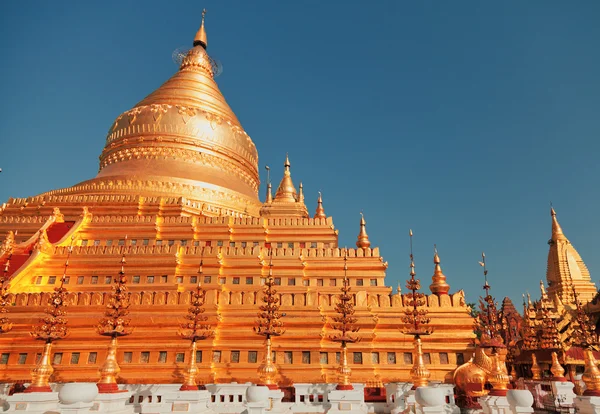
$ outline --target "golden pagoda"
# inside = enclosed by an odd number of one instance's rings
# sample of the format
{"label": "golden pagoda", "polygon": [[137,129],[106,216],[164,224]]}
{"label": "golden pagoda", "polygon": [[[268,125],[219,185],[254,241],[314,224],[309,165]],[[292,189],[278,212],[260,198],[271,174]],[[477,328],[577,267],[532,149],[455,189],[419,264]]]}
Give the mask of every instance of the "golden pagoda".
{"label": "golden pagoda", "polygon": [[571,243],[564,234],[562,228],[558,222],[554,208],[551,208],[552,226],[552,235],[548,242],[549,247],[547,270],[548,294],[551,299],[555,298],[563,304],[575,304],[573,293],[574,288],[583,303],[587,303],[593,299],[597,293],[597,289],[595,285],[591,280],[590,273],[582,259]]}
{"label": "golden pagoda", "polygon": [[[178,337],[182,316],[195,302],[194,289],[202,284],[204,313],[215,334],[205,340],[194,342],[198,384],[257,381],[257,370],[265,355],[264,339],[252,332],[271,260],[277,271],[273,278],[281,311],[285,316],[286,334],[273,342],[272,362],[279,368],[275,381],[280,387],[300,382],[337,382],[340,346],[326,339],[333,333],[330,323],[345,276],[344,259],[361,341],[347,344],[353,381],[366,383],[408,380],[413,363],[413,342],[399,331],[398,322],[408,304],[403,295],[384,284],[388,265],[366,234],[366,221],[361,216],[357,248],[341,249],[332,217],[326,215],[320,194],[314,218],[309,215],[302,186],[293,185],[290,158],[285,156],[283,177],[273,198],[270,183],[265,203],[259,200],[258,154],[256,147],[225,100],[214,78],[216,65],[207,52],[207,34],[204,22],[174,76],[111,123],[96,178],[30,198],[11,198],[0,207],[0,235],[7,235],[0,252],[0,267],[10,260],[4,283],[7,312],[1,314],[13,328],[0,333],[0,382],[28,381],[40,348],[29,336],[30,327],[38,319],[55,287],[61,283],[62,267],[70,251],[69,275],[64,278],[69,309],[69,336],[53,346],[54,381],[100,381],[100,368],[112,348],[119,368],[117,383],[190,383],[190,345]],[[452,293],[436,262],[430,294],[424,299],[435,335],[422,340],[422,352],[432,380],[450,381],[455,368],[471,357],[474,325],[462,291]],[[118,349],[100,341],[95,327],[112,298],[113,280],[120,277],[126,279],[132,334],[119,337]],[[123,249],[127,252],[127,274],[120,274]],[[202,272],[195,272],[202,261]]]}

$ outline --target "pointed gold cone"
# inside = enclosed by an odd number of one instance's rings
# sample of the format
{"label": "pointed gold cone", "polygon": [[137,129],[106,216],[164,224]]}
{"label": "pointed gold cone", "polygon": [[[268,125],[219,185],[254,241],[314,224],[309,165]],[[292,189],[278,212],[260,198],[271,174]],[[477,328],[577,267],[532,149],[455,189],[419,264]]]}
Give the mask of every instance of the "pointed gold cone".
{"label": "pointed gold cone", "polygon": [[195,46],[202,46],[205,50],[207,47],[207,36],[205,28],[205,19],[206,9],[204,9],[202,13],[202,20],[200,29],[198,31],[195,36],[193,44]]}
{"label": "pointed gold cone", "polygon": [[258,374],[261,381],[265,385],[270,389],[278,389],[277,384],[275,378],[278,372],[276,365],[272,361],[272,349],[271,338],[267,336],[266,342],[265,357],[262,363],[258,368]]}
{"label": "pointed gold cone", "polygon": [[584,357],[585,369],[583,374],[582,379],[586,386],[586,390],[584,391],[584,395],[595,396],[600,396],[600,371],[598,368],[598,363],[593,354],[592,350],[588,348],[584,350]]}
{"label": "pointed gold cone", "polygon": [[296,190],[292,181],[291,174],[290,164],[288,155],[286,153],[286,158],[284,164],[284,175],[276,192],[274,201],[297,202],[297,195]]}
{"label": "pointed gold cone", "polygon": [[348,364],[347,355],[347,348],[345,343],[342,343],[341,354],[340,366],[338,368],[338,372],[339,380],[338,384],[336,388],[338,390],[352,390],[354,389],[350,382],[351,370]]}
{"label": "pointed gold cone", "polygon": [[49,385],[49,380],[52,375],[54,370],[50,362],[50,358],[52,345],[52,341],[47,341],[44,347],[43,353],[38,364],[32,371],[32,380],[31,384],[24,392],[28,393],[37,392],[52,392],[52,391]]}
{"label": "pointed gold cone", "polygon": [[117,344],[117,337],[112,335],[107,354],[104,364],[100,368],[101,379],[97,384],[100,393],[113,393],[119,391],[118,386],[116,381],[117,377],[120,372],[120,368],[116,360]]}
{"label": "pointed gold cone", "polygon": [[416,335],[414,342],[415,351],[414,352],[414,363],[412,368],[410,371],[410,377],[413,383],[413,389],[420,387],[427,387],[431,374],[428,370],[424,362],[423,356],[421,339]]}
{"label": "pointed gold cone", "polygon": [[326,218],[326,215],[324,210],[322,196],[320,192],[319,191],[319,196],[317,202],[317,206],[316,211],[314,216],[315,220],[317,218]]}
{"label": "pointed gold cone", "polygon": [[366,230],[366,221],[365,221],[363,213],[361,211],[360,230],[357,240],[356,245],[359,248],[365,249],[369,248],[371,244],[368,237]]}
{"label": "pointed gold cone", "polygon": [[565,236],[559,223],[557,219],[555,210],[551,207],[552,227],[552,239],[553,241],[562,240],[566,240],[566,236]]}
{"label": "pointed gold cone", "polygon": [[557,353],[556,352],[552,352],[552,363],[551,368],[550,370],[553,375],[553,380],[563,382],[567,381],[565,377],[564,376],[565,371],[563,367],[561,365],[558,359]]}
{"label": "pointed gold cone", "polygon": [[197,346],[196,341],[192,341],[190,348],[190,354],[189,363],[184,374],[185,381],[183,385],[180,387],[180,391],[198,391],[198,386],[196,382],[196,378],[198,373],[198,369],[196,361],[196,356]]}
{"label": "pointed gold cone", "polygon": [[448,294],[450,287],[446,281],[446,277],[443,273],[440,264],[441,262],[436,248],[434,251],[434,273],[432,277],[432,284],[430,285],[430,289],[433,294],[439,295]]}

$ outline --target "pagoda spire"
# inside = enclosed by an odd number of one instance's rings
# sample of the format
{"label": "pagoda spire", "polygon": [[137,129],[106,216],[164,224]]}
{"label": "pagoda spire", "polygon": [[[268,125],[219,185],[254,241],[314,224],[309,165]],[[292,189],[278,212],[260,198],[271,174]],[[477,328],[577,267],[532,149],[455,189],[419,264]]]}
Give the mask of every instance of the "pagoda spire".
{"label": "pagoda spire", "polygon": [[314,216],[315,220],[317,218],[326,218],[325,209],[324,211],[323,204],[322,196],[321,192],[318,192],[319,196],[317,202],[317,206],[316,211]]}
{"label": "pagoda spire", "polygon": [[364,215],[361,211],[360,230],[357,240],[356,245],[359,248],[365,249],[369,248],[371,244],[368,237],[366,230],[366,222],[364,218]]}
{"label": "pagoda spire", "polygon": [[270,176],[270,168],[269,166],[265,166],[265,168],[267,171],[267,186],[266,199],[266,203],[270,204],[273,200],[272,193],[272,186]]}
{"label": "pagoda spire", "polygon": [[440,260],[437,249],[436,245],[434,245],[434,257],[433,261],[435,266],[434,267],[434,273],[432,277],[433,282],[430,286],[430,289],[433,294],[439,295],[448,294],[450,287],[446,281],[446,277],[443,273],[440,264]]}
{"label": "pagoda spire", "polygon": [[555,242],[558,240],[567,240],[557,219],[555,210],[551,206],[552,228],[552,236],[551,240]]}
{"label": "pagoda spire", "polygon": [[275,195],[274,201],[278,201],[297,202],[297,193],[291,178],[291,166],[287,152],[284,164],[284,175]]}
{"label": "pagoda spire", "polygon": [[297,192],[291,177],[291,165],[287,153],[284,164],[284,174],[273,199],[270,195],[270,177],[267,189],[267,198],[260,211],[260,216],[265,217],[276,216],[309,218],[310,216],[304,202],[304,193],[302,183],[300,186],[300,191]]}
{"label": "pagoda spire", "polygon": [[200,28],[196,34],[194,38],[193,46],[196,47],[196,46],[200,46],[205,49],[207,48],[207,34],[205,28],[205,21],[206,9],[203,9],[202,16],[201,24]]}
{"label": "pagoda spire", "polygon": [[597,289],[590,276],[590,272],[579,254],[565,235],[558,221],[555,210],[551,207],[550,211],[552,223],[552,238],[548,241],[549,247],[547,266],[546,280],[548,284],[548,296],[552,298],[556,298],[564,304],[574,304],[573,288],[576,292],[584,304],[593,299],[597,292]]}
{"label": "pagoda spire", "polygon": [[305,198],[304,196],[303,185],[301,181],[299,185],[298,202],[303,203],[304,203]]}

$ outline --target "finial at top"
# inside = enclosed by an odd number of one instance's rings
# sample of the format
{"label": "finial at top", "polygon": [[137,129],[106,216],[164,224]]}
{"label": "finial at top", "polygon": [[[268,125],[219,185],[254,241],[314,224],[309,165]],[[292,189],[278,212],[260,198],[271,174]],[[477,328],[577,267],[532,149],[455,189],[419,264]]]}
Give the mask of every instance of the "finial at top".
{"label": "finial at top", "polygon": [[299,202],[303,203],[304,201],[304,196],[303,185],[301,181],[299,184],[298,201]]}
{"label": "finial at top", "polygon": [[288,154],[286,152],[286,156],[284,164],[284,175],[276,192],[274,199],[274,201],[279,202],[281,201],[286,202],[298,202],[298,197],[293,183],[291,177],[290,163]]}
{"label": "finial at top", "polygon": [[360,215],[361,213],[360,227],[360,231],[357,239],[356,246],[360,248],[365,249],[369,248],[371,244],[368,237],[366,230],[366,221],[365,221],[363,212],[361,210]]}
{"label": "finial at top", "polygon": [[556,213],[554,209],[551,204],[551,209],[550,211],[552,219],[552,236],[550,241],[548,242],[554,242],[558,240],[566,240],[566,236],[564,234],[560,225],[557,220]]}
{"label": "finial at top", "polygon": [[547,299],[547,294],[543,280],[540,280],[540,290],[542,299]]}
{"label": "finial at top", "polygon": [[266,203],[270,203],[273,201],[272,190],[272,186],[270,176],[270,167],[267,165],[265,165],[265,169],[267,170],[267,180],[266,199]]}
{"label": "finial at top", "polygon": [[413,250],[412,240],[413,234],[412,229],[409,229],[410,249],[410,274],[413,279],[416,274],[415,269]]}
{"label": "finial at top", "polygon": [[434,257],[433,261],[435,266],[434,267],[434,273],[432,277],[432,284],[429,286],[432,293],[438,295],[444,294],[448,294],[450,287],[446,281],[446,276],[443,274],[440,263],[441,263],[438,253],[436,245],[434,243]]}
{"label": "finial at top", "polygon": [[205,21],[206,9],[203,9],[202,13],[202,17],[201,26],[197,33],[196,34],[194,39],[193,46],[200,46],[204,48],[205,50],[207,47],[207,36],[204,23]]}
{"label": "finial at top", "polygon": [[478,263],[483,267],[483,271],[485,283],[483,287],[484,290],[486,290],[486,294],[490,295],[489,294],[488,292],[490,288],[490,285],[488,284],[487,275],[488,273],[486,265],[486,257],[484,252],[483,251],[481,255],[482,257],[482,261]]}
{"label": "finial at top", "polygon": [[320,191],[318,192],[319,196],[317,202],[317,206],[316,211],[314,216],[315,220],[317,218],[326,218],[326,216],[323,205],[322,195]]}

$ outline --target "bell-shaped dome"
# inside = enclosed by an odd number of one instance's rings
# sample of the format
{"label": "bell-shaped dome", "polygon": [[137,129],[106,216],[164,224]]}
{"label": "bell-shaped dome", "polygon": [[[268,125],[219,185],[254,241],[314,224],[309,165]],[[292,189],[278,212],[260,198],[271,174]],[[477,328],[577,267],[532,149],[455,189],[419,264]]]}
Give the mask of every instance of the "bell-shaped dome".
{"label": "bell-shaped dome", "polygon": [[97,177],[70,188],[51,193],[137,194],[144,196],[165,196],[184,197],[210,205],[217,214],[236,213],[258,215],[260,204],[258,197],[259,178],[258,171],[258,155],[255,145],[246,133],[220,91],[214,79],[215,64],[206,51],[206,34],[203,23],[194,42],[194,46],[185,56],[177,73],[131,109],[118,116],[110,128],[100,159],[100,168]]}

